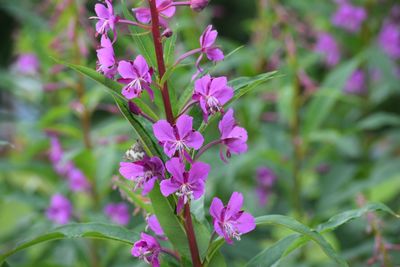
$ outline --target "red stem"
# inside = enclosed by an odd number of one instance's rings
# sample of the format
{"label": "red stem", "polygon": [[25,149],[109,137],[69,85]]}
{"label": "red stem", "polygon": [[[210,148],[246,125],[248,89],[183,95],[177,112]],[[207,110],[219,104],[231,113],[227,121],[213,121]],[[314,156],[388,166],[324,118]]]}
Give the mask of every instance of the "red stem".
{"label": "red stem", "polygon": [[[164,75],[166,71],[163,55],[163,50],[160,33],[159,14],[157,9],[155,0],[148,0],[149,5],[151,14],[152,26],[152,31],[153,39],[157,61],[159,77],[160,81]],[[184,209],[185,227],[187,236],[192,259],[193,267],[200,267],[202,266],[200,258],[194,230],[193,227],[192,220],[190,212],[190,206],[187,202]],[[167,120],[170,124],[174,124],[174,118],[170,101],[167,83],[165,83],[161,89],[165,112]]]}
{"label": "red stem", "polygon": [[[152,27],[152,32],[158,68],[159,77],[160,81],[164,75],[166,71],[163,54],[163,47],[162,47],[160,31],[159,16],[155,0],[148,0],[151,13]],[[171,106],[167,83],[165,83],[161,89],[165,112],[167,120],[170,124],[174,124],[174,118]]]}
{"label": "red stem", "polygon": [[195,235],[193,228],[193,225],[190,211],[190,207],[189,203],[186,203],[184,207],[185,229],[186,227],[187,236],[189,244],[193,266],[196,267],[200,267],[202,266],[199,254],[199,252]]}

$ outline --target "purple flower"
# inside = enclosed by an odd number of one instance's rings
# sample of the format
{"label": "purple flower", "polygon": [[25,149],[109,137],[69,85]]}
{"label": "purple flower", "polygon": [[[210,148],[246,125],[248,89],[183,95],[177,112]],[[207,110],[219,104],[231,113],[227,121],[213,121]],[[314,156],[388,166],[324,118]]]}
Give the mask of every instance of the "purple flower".
{"label": "purple flower", "polygon": [[177,119],[176,124],[172,126],[165,120],[160,120],[153,125],[153,130],[154,134],[157,139],[163,146],[165,154],[172,158],[178,150],[181,156],[185,156],[189,159],[190,157],[186,151],[187,148],[199,149],[202,145],[204,141],[203,136],[199,132],[194,130],[192,126],[193,124],[193,118],[187,115],[183,114]]}
{"label": "purple flower", "polygon": [[233,238],[240,240],[240,236],[251,231],[255,229],[256,226],[254,217],[250,214],[241,210],[243,203],[243,195],[237,192],[233,192],[229,201],[226,207],[225,207],[220,199],[216,197],[213,200],[210,207],[210,213],[213,218],[214,229],[219,236],[224,237],[228,244],[233,244]]}
{"label": "purple flower", "polygon": [[205,75],[205,76],[195,81],[195,88],[193,96],[193,99],[200,102],[200,106],[203,112],[203,117],[205,122],[209,121],[208,120],[208,116],[217,112],[221,111],[224,104],[228,102],[233,96],[234,92],[232,88],[227,85],[227,77],[221,77],[213,78],[209,75]]}
{"label": "purple flower", "polygon": [[[162,26],[166,28],[168,25],[167,19],[168,19],[174,16],[176,9],[175,5],[174,7],[173,5],[173,1],[171,0],[156,0],[156,4],[157,10],[159,14],[159,21]],[[150,8],[136,8],[131,10],[134,13],[137,20],[142,23],[147,24],[151,22],[151,15]]]}
{"label": "purple flower", "polygon": [[340,50],[338,45],[336,41],[333,36],[327,33],[320,33],[319,35],[318,33],[317,41],[314,48],[315,51],[322,54],[324,57],[325,64],[330,67],[335,66],[340,60],[341,55],[340,54]]}
{"label": "purple flower", "polygon": [[364,72],[361,70],[357,70],[353,72],[347,81],[344,88],[344,92],[351,94],[362,94],[366,91],[365,76]]}
{"label": "purple flower", "polygon": [[[226,155],[229,159],[231,152],[235,154],[239,154],[243,153],[247,151],[247,146],[246,142],[248,137],[247,132],[244,128],[237,126],[233,113],[233,109],[229,109],[223,117],[219,124],[219,130],[221,134],[220,140],[222,144],[223,144],[227,147]],[[221,159],[225,161],[221,150],[220,156],[221,154]]]}
{"label": "purple flower", "polygon": [[96,24],[96,30],[98,34],[105,35],[107,34],[108,30],[112,29],[114,36],[114,42],[116,39],[116,29],[115,25],[118,21],[118,17],[116,16],[115,16],[111,0],[105,0],[106,6],[104,4],[98,3],[95,6],[96,17],[90,17],[93,19],[98,19],[98,21]]}
{"label": "purple flower", "polygon": [[120,61],[118,67],[118,71],[122,78],[117,81],[126,84],[123,88],[121,93],[128,99],[132,99],[140,96],[144,88],[148,93],[153,101],[154,96],[153,92],[150,87],[152,81],[151,77],[152,73],[152,69],[148,65],[144,57],[139,54],[134,61]]}
{"label": "purple flower", "polygon": [[141,238],[139,241],[135,242],[131,252],[134,257],[137,257],[143,260],[147,263],[152,265],[154,267],[159,267],[160,265],[158,257],[161,251],[161,247],[156,238],[153,237],[145,233],[141,233]]}
{"label": "purple flower", "polygon": [[203,10],[208,4],[209,0],[191,0],[190,3],[190,8],[197,12],[199,12]]}
{"label": "purple flower", "polygon": [[155,234],[159,236],[163,236],[165,235],[163,230],[156,216],[157,215],[152,215],[147,218],[147,222],[148,226]]}
{"label": "purple flower", "polygon": [[69,186],[71,190],[75,192],[79,192],[86,191],[90,189],[90,184],[87,179],[83,172],[75,167],[74,167],[68,172],[67,177],[67,178],[69,182]]}
{"label": "purple flower", "polygon": [[336,26],[344,29],[350,32],[354,33],[359,31],[363,22],[367,17],[367,11],[362,7],[354,6],[346,1],[339,1],[339,6],[336,12],[332,18],[332,23]]}
{"label": "purple flower", "polygon": [[22,74],[32,75],[38,73],[39,69],[39,61],[36,55],[31,53],[25,53],[27,54],[22,54],[18,56],[17,61],[16,59],[15,67],[18,72]]}
{"label": "purple flower", "polygon": [[266,167],[259,167],[257,170],[257,182],[256,193],[258,197],[260,205],[263,206],[267,203],[269,195],[270,195],[272,186],[273,186],[277,178],[274,172],[270,169]]}
{"label": "purple flower", "polygon": [[195,162],[191,168],[189,172],[185,171],[185,167],[179,158],[173,158],[166,163],[166,168],[171,175],[170,179],[163,180],[160,184],[161,193],[165,196],[168,196],[174,193],[179,197],[177,207],[177,212],[179,213],[184,205],[192,198],[197,199],[201,197],[204,193],[205,189],[205,183],[210,169],[210,165],[200,162]]}
{"label": "purple flower", "polygon": [[56,194],[52,196],[51,200],[50,205],[46,211],[46,216],[47,214],[48,219],[58,224],[65,224],[69,222],[72,215],[72,206],[69,200],[62,195],[60,194]]}
{"label": "purple flower", "polygon": [[49,157],[50,161],[54,164],[56,164],[61,161],[63,156],[63,152],[59,139],[56,137],[52,136],[51,138],[50,136],[50,144]]}
{"label": "purple flower", "polygon": [[132,180],[136,183],[134,189],[135,190],[138,188],[142,188],[142,195],[146,195],[153,189],[155,181],[158,179],[163,179],[164,175],[164,166],[162,161],[157,157],[149,157],[145,156],[143,159],[135,162],[120,162],[120,167],[119,171],[122,176],[127,179]]}
{"label": "purple flower", "polygon": [[100,48],[96,50],[98,61],[98,66],[97,71],[105,75],[105,77],[109,78],[113,78],[117,71],[117,64],[115,56],[113,47],[111,42],[107,37],[106,35],[102,35],[101,40],[101,48]]}
{"label": "purple flower", "polygon": [[400,24],[398,24],[391,22],[386,22],[383,26],[380,32],[379,37],[379,43],[384,52],[389,56],[396,60],[400,58]]}
{"label": "purple flower", "polygon": [[127,204],[123,203],[108,203],[104,209],[104,213],[111,219],[111,221],[117,224],[123,225],[127,225],[129,223],[130,217],[129,208]]}

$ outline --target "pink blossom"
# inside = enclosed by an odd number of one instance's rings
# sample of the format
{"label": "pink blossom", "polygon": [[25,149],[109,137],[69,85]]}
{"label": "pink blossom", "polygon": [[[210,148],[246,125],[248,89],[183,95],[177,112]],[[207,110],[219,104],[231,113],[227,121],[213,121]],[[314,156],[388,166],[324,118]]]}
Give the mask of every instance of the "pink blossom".
{"label": "pink blossom", "polygon": [[122,225],[126,225],[129,223],[130,217],[129,208],[127,204],[125,203],[108,203],[104,209],[104,213],[110,218],[112,222]]}
{"label": "pink blossom", "polygon": [[143,260],[147,263],[152,265],[154,267],[159,267],[160,265],[159,258],[158,258],[161,251],[161,247],[157,240],[153,237],[145,233],[141,233],[141,238],[139,241],[135,242],[131,252],[134,257],[137,257]]}
{"label": "pink blossom", "polygon": [[39,71],[39,60],[35,54],[31,53],[26,53],[18,56],[17,61],[16,59],[15,67],[18,72],[22,74],[32,75],[38,73]]}
{"label": "pink blossom", "polygon": [[177,212],[180,212],[184,204],[186,204],[191,198],[196,199],[200,198],[204,193],[205,187],[205,183],[210,169],[210,165],[200,162],[195,162],[189,171],[185,171],[185,167],[179,158],[173,158],[166,163],[166,167],[168,171],[171,175],[170,179],[163,180],[160,184],[161,193],[165,196],[168,196],[174,193],[178,196]]}
{"label": "pink blossom", "polygon": [[[168,25],[167,19],[168,19],[174,16],[176,9],[175,5],[174,7],[173,5],[173,1],[171,0],[156,0],[156,4],[157,10],[159,14],[159,21],[162,26],[166,28]],[[150,8],[141,8],[143,7],[139,8],[132,9],[133,14],[134,13],[137,20],[138,21],[142,23],[147,24],[151,22],[151,15]]]}
{"label": "pink blossom", "polygon": [[116,39],[116,29],[115,25],[118,21],[118,17],[114,15],[114,11],[111,0],[105,0],[106,5],[99,3],[98,2],[95,6],[96,17],[90,17],[93,19],[98,19],[98,21],[96,24],[96,30],[98,34],[105,35],[107,34],[108,30],[112,30],[114,34],[114,42]]}
{"label": "pink blossom", "polygon": [[164,177],[164,169],[163,162],[157,157],[144,157],[143,159],[135,162],[120,162],[120,167],[119,171],[122,176],[127,179],[135,181],[135,186],[134,191],[138,188],[142,188],[142,195],[146,195],[153,189],[155,181]]}
{"label": "pink blossom", "polygon": [[169,157],[173,157],[176,152],[179,152],[181,156],[185,156],[189,159],[190,157],[186,151],[187,149],[192,148],[197,150],[201,147],[204,141],[203,136],[199,132],[194,130],[192,126],[193,124],[193,118],[189,116],[184,114],[179,117],[176,122],[173,126],[165,120],[160,120],[153,125],[153,130],[154,134],[157,139],[163,146],[165,154],[169,156]]}
{"label": "pink blossom", "polygon": [[51,200],[50,205],[46,211],[47,218],[52,221],[58,224],[65,224],[69,222],[71,218],[72,214],[72,206],[69,200],[62,195],[60,194],[56,194],[52,196]]}
{"label": "pink blossom", "polygon": [[317,41],[315,45],[314,50],[324,56],[324,60],[327,66],[332,67],[338,64],[341,56],[339,46],[333,36],[328,33],[320,33],[319,35],[318,33]]}
{"label": "pink blossom", "polygon": [[[225,114],[222,119],[219,123],[219,130],[221,134],[220,140],[222,144],[226,146],[226,156],[230,158],[230,153],[240,154],[247,151],[247,132],[244,128],[237,126],[233,113],[233,109],[229,109]],[[221,151],[221,157],[224,161],[224,158]]]}
{"label": "pink blossom", "polygon": [[195,88],[193,96],[193,99],[200,102],[200,106],[203,112],[203,117],[205,122],[209,121],[208,120],[208,116],[220,111],[222,111],[223,105],[227,103],[233,96],[234,92],[232,88],[227,85],[227,77],[221,77],[213,78],[209,75],[206,75],[199,79],[195,81]]}
{"label": "pink blossom", "polygon": [[134,61],[120,61],[118,67],[118,71],[122,78],[117,81],[126,84],[123,88],[121,93],[128,99],[132,99],[140,96],[144,88],[148,92],[152,100],[154,97],[154,95],[150,85],[152,81],[151,77],[152,73],[152,69],[148,65],[144,57],[139,54]]}
{"label": "pink blossom", "polygon": [[354,33],[359,31],[364,20],[367,19],[367,14],[366,10],[362,7],[352,5],[346,1],[339,1],[339,6],[336,12],[331,19],[333,24],[350,32]]}
{"label": "pink blossom", "polygon": [[240,236],[251,231],[255,229],[256,226],[254,217],[249,213],[245,212],[241,210],[243,203],[243,194],[234,191],[226,207],[219,198],[215,197],[212,202],[210,208],[210,213],[213,218],[214,229],[219,236],[224,237],[228,244],[233,244],[233,238],[240,240]]}
{"label": "pink blossom", "polygon": [[111,42],[104,34],[101,38],[101,48],[100,48],[96,50],[98,61],[98,66],[97,71],[103,74],[104,74],[105,77],[113,79],[117,71],[117,64],[115,56],[113,47]]}
{"label": "pink blossom", "polygon": [[75,167],[74,167],[68,172],[67,177],[69,184],[70,189],[75,192],[79,192],[86,191],[90,189],[90,184],[85,176],[82,171]]}
{"label": "pink blossom", "polygon": [[156,216],[156,215],[153,214],[147,218],[147,222],[148,226],[155,234],[159,236],[163,236],[165,235],[163,230]]}

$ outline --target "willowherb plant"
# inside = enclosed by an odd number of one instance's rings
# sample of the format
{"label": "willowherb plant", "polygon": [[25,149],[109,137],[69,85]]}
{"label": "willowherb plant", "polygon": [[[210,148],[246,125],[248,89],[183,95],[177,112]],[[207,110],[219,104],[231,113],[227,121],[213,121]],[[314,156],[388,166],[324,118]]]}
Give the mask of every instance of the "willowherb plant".
{"label": "willowherb plant", "polygon": [[[200,199],[205,193],[206,183],[210,170],[210,165],[199,160],[202,154],[210,148],[219,145],[221,159],[226,162],[232,153],[239,154],[247,152],[247,131],[236,124],[233,109],[224,110],[224,106],[234,97],[234,90],[228,83],[227,77],[213,77],[200,66],[204,57],[215,63],[224,59],[223,51],[215,44],[218,33],[210,24],[200,37],[199,47],[181,55],[170,68],[174,68],[191,55],[198,55],[195,63],[196,71],[193,75],[194,85],[192,96],[177,115],[173,115],[168,86],[168,80],[164,80],[167,69],[164,61],[163,42],[173,34],[168,22],[175,14],[177,7],[188,7],[200,12],[209,1],[191,1],[149,0],[147,7],[138,7],[131,9],[136,20],[123,19],[115,13],[111,0],[106,0],[105,4],[101,3],[96,4],[95,9],[97,22],[96,27],[97,35],[101,35],[101,47],[97,50],[98,64],[97,72],[124,84],[121,93],[128,101],[140,98],[145,90],[154,102],[155,94],[153,90],[161,90],[163,108],[167,119],[154,119],[133,102],[129,102],[129,109],[136,116],[142,117],[152,123],[152,133],[165,155],[145,155],[139,160],[120,163],[120,174],[135,183],[133,190],[140,189],[143,196],[150,194],[158,184],[161,195],[177,207],[174,216],[178,217],[177,223],[184,225],[193,266],[201,266],[206,262],[201,258],[195,234],[190,208],[192,200]],[[242,210],[243,198],[242,193],[234,192],[226,206],[216,196],[213,200],[210,209],[214,227],[211,237],[210,244],[217,235],[225,239],[227,243],[232,244],[234,239],[240,240],[240,236],[255,229],[255,220],[252,215]],[[138,55],[133,59],[116,59],[113,46],[118,40],[118,28],[120,24],[132,25],[151,32],[155,51],[157,66],[150,66],[144,55]],[[142,232],[141,239],[134,244],[131,254],[155,266],[160,266],[159,253],[166,253],[181,261],[183,256],[179,252],[162,246],[157,238]],[[199,129],[194,129],[193,118],[188,113],[197,104],[202,111],[204,123],[208,123],[210,117],[219,113],[223,115],[218,125],[220,138],[205,145],[203,136]],[[157,208],[154,215],[147,215],[148,226],[160,237],[164,237],[163,222],[157,220]],[[167,231],[165,239],[170,238]],[[113,36],[109,37],[111,31]]]}

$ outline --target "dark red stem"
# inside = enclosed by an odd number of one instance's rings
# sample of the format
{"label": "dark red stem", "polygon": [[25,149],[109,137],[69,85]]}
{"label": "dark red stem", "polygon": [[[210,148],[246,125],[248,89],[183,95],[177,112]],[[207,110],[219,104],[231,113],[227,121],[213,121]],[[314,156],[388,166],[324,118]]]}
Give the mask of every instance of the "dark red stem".
{"label": "dark red stem", "polygon": [[186,203],[184,207],[185,226],[190,249],[192,261],[194,267],[200,267],[202,266],[199,254],[199,252],[195,235],[193,228],[193,225],[191,216],[190,207],[189,203]]}
{"label": "dark red stem", "polygon": [[[160,31],[159,16],[155,0],[148,0],[151,13],[152,27],[152,32],[158,68],[159,77],[160,81],[164,75],[166,71],[163,54],[163,49],[161,39]],[[166,82],[161,89],[164,106],[166,117],[168,122],[172,124],[174,123],[174,118],[171,105],[167,83]]]}

